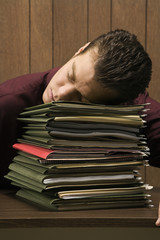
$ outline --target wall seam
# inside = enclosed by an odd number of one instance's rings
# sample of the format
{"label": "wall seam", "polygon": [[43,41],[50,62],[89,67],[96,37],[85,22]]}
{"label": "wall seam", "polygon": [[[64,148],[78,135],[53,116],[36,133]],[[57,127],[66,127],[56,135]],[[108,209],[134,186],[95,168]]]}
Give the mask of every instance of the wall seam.
{"label": "wall seam", "polygon": [[31,0],[29,0],[29,73],[31,73]]}
{"label": "wall seam", "polygon": [[145,11],[145,50],[147,50],[147,30],[148,16],[148,0],[146,0]]}
{"label": "wall seam", "polygon": [[52,0],[52,68],[54,68],[54,0]]}
{"label": "wall seam", "polygon": [[89,0],[87,0],[87,42],[89,42]]}
{"label": "wall seam", "polygon": [[112,31],[112,0],[110,0],[110,31]]}

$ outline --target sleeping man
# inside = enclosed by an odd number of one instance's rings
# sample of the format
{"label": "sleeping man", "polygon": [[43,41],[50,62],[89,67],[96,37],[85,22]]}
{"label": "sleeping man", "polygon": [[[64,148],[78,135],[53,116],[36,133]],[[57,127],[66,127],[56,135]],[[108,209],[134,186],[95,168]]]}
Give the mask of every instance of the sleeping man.
{"label": "sleeping man", "polygon": [[[160,167],[160,104],[151,98],[146,90],[151,79],[152,67],[152,63],[150,58],[140,43],[135,35],[123,30],[116,30],[100,36],[91,42],[82,47],[65,65],[60,68],[55,68],[45,72],[39,73],[29,74],[12,79],[5,82],[0,85],[0,134],[1,142],[0,146],[1,156],[0,164],[1,170],[1,178],[0,183],[3,188],[8,186],[8,181],[4,179],[4,175],[7,174],[9,165],[15,155],[15,151],[12,147],[20,133],[19,125],[16,119],[19,114],[26,107],[48,102],[61,100],[89,102],[101,104],[136,104],[151,103],[150,108],[145,119],[147,122],[147,126],[145,132],[147,139],[147,143],[151,151],[149,162],[152,166]],[[160,225],[160,219],[157,219],[157,225]]]}

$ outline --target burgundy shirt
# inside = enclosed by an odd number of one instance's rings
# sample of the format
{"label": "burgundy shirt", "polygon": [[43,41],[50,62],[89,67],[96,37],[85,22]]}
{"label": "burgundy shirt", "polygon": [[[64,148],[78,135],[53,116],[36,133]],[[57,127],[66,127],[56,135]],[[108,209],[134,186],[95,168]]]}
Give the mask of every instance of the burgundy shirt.
{"label": "burgundy shirt", "polygon": [[[24,108],[42,103],[42,95],[46,87],[53,76],[57,72],[59,68],[55,68],[46,72],[39,73],[29,74],[12,79],[5,82],[0,85],[0,187],[5,187],[9,186],[9,182],[3,177],[8,171],[8,167],[16,153],[12,146],[16,141],[18,134],[21,134],[19,130],[20,129],[18,124],[20,124],[16,119],[21,111],[22,112]],[[149,105],[150,110],[146,113],[148,114],[145,120],[147,121],[147,126],[146,130],[147,142],[150,149],[151,153],[149,161],[150,165],[160,167],[160,104],[156,101],[149,97],[147,91],[145,94],[141,94],[134,100],[134,104],[140,104],[148,102],[152,103]]]}

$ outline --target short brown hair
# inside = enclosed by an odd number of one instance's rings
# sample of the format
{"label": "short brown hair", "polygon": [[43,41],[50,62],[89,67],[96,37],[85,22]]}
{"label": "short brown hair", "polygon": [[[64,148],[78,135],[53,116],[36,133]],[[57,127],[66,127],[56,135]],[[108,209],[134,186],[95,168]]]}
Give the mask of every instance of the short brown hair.
{"label": "short brown hair", "polygon": [[84,52],[94,47],[98,47],[97,52],[97,56],[95,62],[95,79],[101,83],[102,83],[104,87],[109,87],[114,89],[118,92],[119,98],[117,99],[118,103],[123,102],[131,101],[138,96],[139,93],[143,93],[148,86],[151,78],[152,68],[152,63],[150,58],[144,48],[138,40],[136,36],[124,30],[116,30],[100,36],[91,42],[85,50]]}

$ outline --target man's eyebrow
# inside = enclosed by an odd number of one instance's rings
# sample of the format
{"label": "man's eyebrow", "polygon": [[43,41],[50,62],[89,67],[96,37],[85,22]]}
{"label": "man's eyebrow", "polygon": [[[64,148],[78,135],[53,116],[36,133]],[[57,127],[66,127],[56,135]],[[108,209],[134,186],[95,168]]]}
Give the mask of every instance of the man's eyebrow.
{"label": "man's eyebrow", "polygon": [[72,72],[74,81],[76,81],[76,74],[75,73],[76,71],[75,60],[72,65]]}

